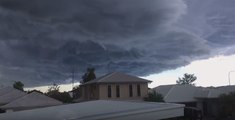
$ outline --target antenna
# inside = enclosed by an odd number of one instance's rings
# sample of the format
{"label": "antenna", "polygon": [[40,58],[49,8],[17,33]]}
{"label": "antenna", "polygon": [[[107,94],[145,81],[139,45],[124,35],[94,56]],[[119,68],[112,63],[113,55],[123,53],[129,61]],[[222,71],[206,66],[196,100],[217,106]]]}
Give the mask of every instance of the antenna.
{"label": "antenna", "polygon": [[72,69],[72,90],[74,87],[74,83],[75,73],[74,66]]}

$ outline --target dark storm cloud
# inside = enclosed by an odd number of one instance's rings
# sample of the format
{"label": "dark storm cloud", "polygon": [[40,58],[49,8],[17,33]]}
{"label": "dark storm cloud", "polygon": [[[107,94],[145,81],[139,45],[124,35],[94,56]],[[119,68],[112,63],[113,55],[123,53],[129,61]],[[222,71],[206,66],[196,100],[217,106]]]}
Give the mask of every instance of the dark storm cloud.
{"label": "dark storm cloud", "polygon": [[78,81],[86,68],[92,66],[96,68],[97,74],[102,74],[113,71],[121,71],[137,75],[146,75],[176,68],[187,64],[194,60],[210,55],[210,43],[204,39],[188,31],[175,27],[176,24],[186,12],[187,5],[181,0],[69,0],[0,0],[0,76],[2,82],[10,83],[10,81],[15,81],[20,80],[26,83],[26,86],[32,86],[50,84],[54,81],[60,83],[64,83],[66,79],[70,78],[73,68],[76,72]]}
{"label": "dark storm cloud", "polygon": [[[220,52],[225,50],[222,49],[228,49],[228,47],[230,47],[234,46],[235,42],[235,16],[234,12],[235,8],[234,9],[235,1],[233,0],[223,0],[225,1],[217,0],[205,0],[202,5],[201,1],[195,0],[185,0],[189,8],[187,12],[188,14],[184,16],[183,17],[181,22],[180,20],[180,27],[184,28],[198,35],[207,40],[209,45],[215,49],[219,49]],[[216,51],[218,50],[213,50]]]}

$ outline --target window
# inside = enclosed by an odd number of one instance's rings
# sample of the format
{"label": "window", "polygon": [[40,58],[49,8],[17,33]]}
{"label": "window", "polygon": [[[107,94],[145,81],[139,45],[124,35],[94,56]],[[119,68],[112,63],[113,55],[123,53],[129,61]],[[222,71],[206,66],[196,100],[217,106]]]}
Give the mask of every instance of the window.
{"label": "window", "polygon": [[132,85],[129,85],[129,96],[132,97],[133,96],[133,92]]}
{"label": "window", "polygon": [[137,86],[137,95],[140,96],[141,96],[141,91],[139,83]]}
{"label": "window", "polygon": [[116,85],[116,97],[120,97],[120,86],[118,85]]}
{"label": "window", "polygon": [[111,89],[111,85],[108,85],[108,98],[111,98],[111,91],[112,93]]}

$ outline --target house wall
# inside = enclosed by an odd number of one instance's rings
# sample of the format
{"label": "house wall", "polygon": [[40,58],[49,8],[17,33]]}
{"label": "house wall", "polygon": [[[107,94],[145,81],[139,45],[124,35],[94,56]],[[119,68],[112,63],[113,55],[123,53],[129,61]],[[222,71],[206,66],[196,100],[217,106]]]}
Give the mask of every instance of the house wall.
{"label": "house wall", "polygon": [[95,100],[99,98],[99,85],[95,84],[92,84],[88,85],[84,85],[80,86],[81,88],[81,99],[88,100]]}
{"label": "house wall", "polygon": [[[136,83],[122,84],[114,83],[116,84],[100,84],[99,87],[99,99],[104,99],[121,100],[133,100],[131,99],[137,100],[135,99],[141,100],[145,97],[147,96],[148,91],[148,87],[147,83]],[[119,85],[120,87],[120,97],[117,97],[116,94],[116,85]],[[129,95],[129,85],[132,85],[133,95],[131,98]],[[137,85],[139,84],[140,86],[141,96],[138,96],[137,91]],[[108,85],[111,85],[111,96],[109,99],[108,94]]]}

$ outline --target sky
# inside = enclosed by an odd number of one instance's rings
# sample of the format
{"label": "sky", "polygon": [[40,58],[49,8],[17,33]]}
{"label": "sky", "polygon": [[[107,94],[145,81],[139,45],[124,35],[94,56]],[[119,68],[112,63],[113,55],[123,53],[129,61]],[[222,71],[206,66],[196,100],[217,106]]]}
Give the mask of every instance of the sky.
{"label": "sky", "polygon": [[[174,80],[186,73],[194,73],[198,78],[196,84],[206,86],[215,85],[225,85],[226,78],[225,75],[229,70],[235,69],[233,62],[229,63],[226,61],[234,61],[235,47],[235,27],[234,0],[128,0],[69,0],[49,0],[45,1],[39,0],[0,0],[0,86],[10,85],[17,81],[21,81],[28,87],[48,86],[54,83],[61,84],[67,84],[71,83],[72,71],[75,71],[75,81],[79,82],[87,67],[95,67],[97,77],[113,71],[118,71],[138,76],[147,76],[146,78],[153,80],[155,85],[166,84],[172,84]],[[212,82],[212,73],[218,73],[217,79]],[[220,67],[220,73],[214,69]],[[217,64],[224,64],[220,66]]]}
{"label": "sky", "polygon": [[188,65],[186,66],[181,67],[174,70],[170,70],[157,74],[151,74],[153,75],[142,77],[153,81],[148,87],[153,88],[160,85],[175,84],[179,77],[182,78],[183,74],[187,73],[194,74],[197,78],[197,80],[193,83],[197,86],[209,87],[214,86],[214,87],[219,86],[224,86],[229,85],[229,80],[230,78],[230,83],[231,85],[235,85],[235,62],[234,64],[235,59],[235,55],[230,55],[232,56],[215,56],[215,57],[203,60],[194,61]]}

